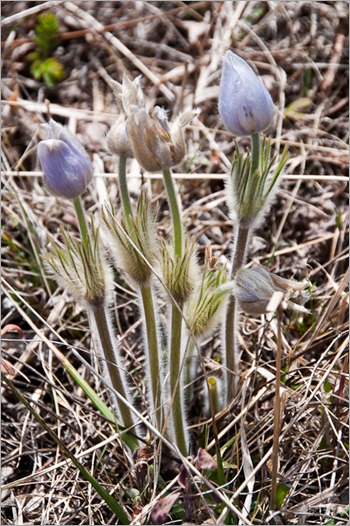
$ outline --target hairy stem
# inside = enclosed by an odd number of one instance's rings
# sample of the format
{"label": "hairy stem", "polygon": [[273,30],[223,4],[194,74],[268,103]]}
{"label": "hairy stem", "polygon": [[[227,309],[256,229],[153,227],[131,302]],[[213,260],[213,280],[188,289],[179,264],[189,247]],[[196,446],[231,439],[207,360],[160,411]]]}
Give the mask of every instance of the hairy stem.
{"label": "hairy stem", "polygon": [[[160,431],[162,424],[161,376],[160,378],[161,370],[159,356],[159,346],[157,327],[157,321],[155,315],[155,308],[151,286],[145,286],[139,288],[140,292],[143,313],[142,318],[142,322],[145,333],[145,342],[147,347],[146,354],[146,360],[148,361],[150,378],[150,389],[149,396],[151,401],[152,411],[155,411],[156,427]],[[128,190],[126,174],[126,163],[127,157],[122,154],[119,159],[119,185],[123,210],[126,223],[131,232],[133,227],[132,225],[133,213]]]}
{"label": "hairy stem", "polygon": [[172,177],[171,170],[165,169],[163,172],[163,177],[168,199],[172,218],[173,227],[174,249],[174,255],[180,258],[182,257],[183,249],[183,232],[181,218],[180,206],[177,198],[175,186],[174,181]]}
{"label": "hairy stem", "polygon": [[129,220],[133,215],[129,194],[127,185],[126,172],[126,164],[127,158],[125,154],[121,154],[119,158],[119,187],[121,198],[122,205],[126,222],[128,225]]}
{"label": "hairy stem", "polygon": [[[188,450],[186,424],[184,413],[181,374],[181,352],[182,330],[182,311],[183,305],[175,305],[173,304],[171,308],[171,330],[169,356],[168,358],[170,381],[170,390],[171,406],[176,443],[179,449],[184,456],[188,456]],[[182,258],[183,252],[183,231],[181,219],[180,205],[177,197],[177,193],[171,171],[166,168],[163,172],[163,177],[168,199],[172,219],[173,229],[173,241],[174,257]]]}
{"label": "hairy stem", "polygon": [[173,305],[171,308],[171,333],[169,359],[168,359],[170,370],[170,389],[171,407],[176,443],[179,449],[184,456],[188,456],[188,441],[187,437],[186,424],[183,400],[183,388],[181,380],[181,352],[182,330],[182,310]]}
{"label": "hairy stem", "polygon": [[[226,368],[226,400],[228,405],[230,403],[235,394],[239,370],[238,356],[239,354],[238,345],[236,339],[236,335],[239,315],[236,303],[235,297],[231,296],[228,303],[224,327],[224,341]],[[249,226],[244,222],[240,222],[240,218],[238,218],[238,229],[234,241],[232,260],[231,279],[233,280],[238,270],[244,265],[246,258],[247,246],[249,238]],[[260,137],[259,133],[254,133],[251,137],[252,143],[250,172],[249,176],[250,181],[254,180],[253,175],[259,170],[260,160]]]}
{"label": "hairy stem", "polygon": [[152,412],[155,411],[156,429],[161,430],[162,428],[162,402],[161,391],[162,387],[161,376],[161,371],[159,355],[159,347],[157,325],[155,314],[155,307],[153,299],[153,292],[151,286],[140,287],[140,291],[143,307],[143,320],[148,351],[147,356],[148,356],[150,380],[150,395],[152,407]]}
{"label": "hairy stem", "polygon": [[[226,401],[228,405],[234,396],[236,391],[237,378],[238,372],[238,352],[236,340],[237,322],[237,309],[235,297],[232,295],[228,302],[224,327],[224,340],[225,354],[226,376]],[[235,237],[233,253],[233,257],[231,275],[231,279],[234,279],[237,271],[245,262],[247,245],[249,238],[249,227],[244,226],[239,226]]]}
{"label": "hairy stem", "polygon": [[90,241],[90,236],[85,213],[82,204],[80,196],[79,196],[75,198],[74,197],[73,202],[76,213],[78,221],[80,233],[82,238],[83,245],[86,247],[89,245]]}
{"label": "hairy stem", "polygon": [[277,322],[278,326],[277,341],[276,364],[275,394],[274,413],[273,445],[272,458],[272,481],[271,488],[270,507],[272,510],[276,509],[276,496],[277,488],[278,466],[278,461],[279,443],[281,423],[281,402],[280,395],[281,373],[282,351],[282,335],[281,318],[282,310],[280,305],[278,311]]}
{"label": "hairy stem", "polygon": [[[101,351],[104,356],[106,365],[113,388],[121,394],[125,399],[129,399],[128,394],[128,390],[125,384],[124,376],[121,368],[118,362],[118,350],[116,347],[115,339],[111,333],[111,328],[108,322],[107,312],[105,307],[98,307],[91,311],[92,321],[96,328],[98,341]],[[135,424],[133,416],[128,406],[118,399],[117,401],[118,407],[123,423],[126,428],[134,428]]]}

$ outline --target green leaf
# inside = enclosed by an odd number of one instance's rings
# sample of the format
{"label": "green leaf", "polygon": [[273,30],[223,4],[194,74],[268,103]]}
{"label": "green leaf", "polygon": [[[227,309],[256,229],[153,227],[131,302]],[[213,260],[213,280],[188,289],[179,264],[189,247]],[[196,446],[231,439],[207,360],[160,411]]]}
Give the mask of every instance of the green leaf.
{"label": "green leaf", "polygon": [[330,393],[331,392],[333,387],[330,381],[326,380],[324,383],[324,389],[326,393]]}
{"label": "green leaf", "polygon": [[59,31],[59,23],[56,17],[53,13],[46,13],[38,16],[38,22],[35,28],[35,40],[37,44],[37,49],[41,56],[41,58],[45,58],[49,55],[52,50],[56,48],[59,42],[57,35]]}
{"label": "green leaf", "polygon": [[284,113],[285,117],[290,118],[294,118],[292,119],[296,120],[304,118],[304,115],[299,110],[307,109],[312,103],[312,101],[310,98],[302,97],[297,99],[291,103],[285,108]]}
{"label": "green leaf", "polygon": [[54,58],[50,57],[42,63],[43,79],[48,87],[53,87],[58,81],[62,80],[65,74],[64,69],[62,64]]}
{"label": "green leaf", "polygon": [[276,493],[276,509],[279,510],[283,504],[284,500],[290,489],[290,486],[287,485],[282,483],[277,484]]}

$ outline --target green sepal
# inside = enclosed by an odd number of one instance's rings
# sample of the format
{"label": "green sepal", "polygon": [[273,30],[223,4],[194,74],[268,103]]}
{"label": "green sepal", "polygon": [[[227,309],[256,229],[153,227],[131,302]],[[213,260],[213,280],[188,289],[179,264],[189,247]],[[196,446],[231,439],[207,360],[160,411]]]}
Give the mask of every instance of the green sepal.
{"label": "green sepal", "polygon": [[228,181],[228,188],[231,207],[240,224],[248,226],[252,225],[261,213],[266,209],[272,192],[287,161],[287,148],[285,148],[278,162],[277,166],[273,171],[273,166],[277,160],[277,156],[271,157],[271,140],[264,138],[260,148],[259,138],[255,136],[256,147],[256,151],[249,151],[245,154],[241,153],[237,145],[234,156],[231,174]]}

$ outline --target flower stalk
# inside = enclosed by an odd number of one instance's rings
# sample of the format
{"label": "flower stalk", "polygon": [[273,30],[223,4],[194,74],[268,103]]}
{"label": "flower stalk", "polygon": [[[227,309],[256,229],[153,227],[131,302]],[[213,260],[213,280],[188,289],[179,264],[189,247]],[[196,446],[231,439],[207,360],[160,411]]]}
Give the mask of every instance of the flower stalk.
{"label": "flower stalk", "polygon": [[[223,335],[225,362],[226,378],[226,401],[229,405],[236,393],[238,379],[239,365],[239,349],[237,345],[236,337],[238,326],[238,315],[235,296],[233,294],[229,297],[223,328]],[[243,266],[245,262],[249,237],[249,227],[239,225],[235,237],[233,252],[231,272],[231,279],[234,279],[237,271]]]}
{"label": "flower stalk", "polygon": [[170,169],[164,169],[163,172],[163,178],[165,186],[170,209],[172,221],[173,229],[173,237],[174,255],[181,259],[183,251],[183,231],[181,217],[180,207],[174,182]]}
{"label": "flower stalk", "polygon": [[119,157],[119,187],[121,198],[122,206],[125,218],[128,224],[129,219],[133,217],[133,213],[129,195],[127,183],[126,168],[127,156],[122,152]]}
{"label": "flower stalk", "polygon": [[154,415],[156,428],[161,431],[163,423],[163,414],[161,394],[162,390],[162,369],[160,355],[161,344],[158,326],[157,306],[154,301],[154,291],[151,266],[155,257],[157,243],[153,220],[149,212],[149,206],[145,193],[142,193],[135,213],[133,212],[129,195],[126,176],[126,156],[121,153],[119,163],[119,185],[123,212],[120,226],[116,220],[113,209],[104,210],[103,219],[109,234],[116,266],[120,268],[132,279],[139,294],[141,317],[144,336],[145,352],[147,367],[148,396],[150,405],[150,414]]}
{"label": "flower stalk", "polygon": [[145,336],[145,341],[147,349],[149,376],[150,376],[151,406],[155,414],[156,429],[161,430],[163,425],[162,390],[162,369],[160,361],[160,350],[159,333],[157,325],[156,312],[153,291],[153,287],[148,286],[144,287],[140,287],[141,303],[143,310],[142,314]]}
{"label": "flower stalk", "polygon": [[81,198],[80,196],[73,198],[73,203],[78,221],[79,228],[83,244],[83,245],[87,246],[90,242],[90,236],[88,227],[84,210],[82,204]]}
{"label": "flower stalk", "polygon": [[[105,306],[101,306],[93,309],[89,313],[90,321],[94,335],[97,340],[97,344],[103,354],[105,361],[105,366],[108,372],[112,387],[125,399],[130,401],[130,397],[125,386],[125,379],[122,373],[122,366],[119,359],[119,351],[116,347],[115,338],[112,334],[112,330],[109,321],[109,314]],[[117,402],[119,411],[124,425],[127,429],[133,429],[135,425],[133,416],[129,407],[118,398]]]}
{"label": "flower stalk", "polygon": [[[174,429],[176,443],[179,449],[184,456],[188,456],[188,439],[187,426],[185,417],[184,398],[184,390],[182,374],[182,353],[183,313],[184,301],[179,297],[176,304],[173,303],[170,308],[171,313],[170,336],[168,358],[170,392],[172,421]],[[173,178],[170,169],[163,169],[163,177],[171,213],[173,232],[173,250],[174,260],[182,261],[183,256],[183,229],[182,225],[180,207]]]}
{"label": "flower stalk", "polygon": [[170,383],[171,411],[176,443],[180,451],[184,456],[188,456],[188,447],[189,449],[188,438],[187,425],[185,417],[184,398],[182,375],[182,358],[181,354],[182,334],[182,313],[183,305],[178,303],[178,306],[172,304],[171,311],[171,321],[170,350],[168,358],[169,363]]}

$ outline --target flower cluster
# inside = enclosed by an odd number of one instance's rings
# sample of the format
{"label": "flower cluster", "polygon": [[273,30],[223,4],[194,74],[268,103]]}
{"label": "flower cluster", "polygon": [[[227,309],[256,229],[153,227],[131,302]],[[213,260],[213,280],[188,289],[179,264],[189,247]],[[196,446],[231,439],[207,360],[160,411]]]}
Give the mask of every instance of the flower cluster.
{"label": "flower cluster", "polygon": [[[89,156],[74,136],[65,128],[52,120],[41,127],[46,137],[38,144],[38,158],[44,173],[44,184],[53,195],[72,199],[76,210],[82,240],[63,232],[63,243],[53,243],[45,258],[58,283],[66,288],[87,310],[92,331],[104,362],[106,378],[116,393],[117,412],[124,427],[138,430],[132,407],[133,399],[114,332],[110,307],[113,296],[113,275],[106,256],[111,254],[116,268],[126,276],[137,293],[144,340],[149,421],[176,445],[176,451],[186,457],[189,452],[189,436],[184,392],[191,399],[198,376],[200,346],[220,322],[222,326],[222,352],[226,379],[205,374],[211,410],[222,410],[223,390],[227,404],[231,403],[238,383],[240,354],[237,350],[238,310],[258,316],[279,305],[270,301],[277,297],[289,307],[303,313],[307,312],[305,308],[290,301],[305,288],[306,284],[280,278],[262,267],[245,268],[249,238],[259,219],[263,220],[288,157],[285,150],[279,159],[271,154],[272,142],[259,137],[272,123],[275,109],[271,97],[252,69],[243,59],[228,50],[224,58],[220,88],[219,111],[225,126],[236,136],[252,136],[252,148],[244,153],[236,150],[226,184],[230,214],[234,225],[233,249],[230,264],[222,266],[207,247],[204,266],[199,265],[195,241],[184,228],[180,199],[170,168],[180,163],[186,154],[184,130],[197,113],[193,111],[184,112],[172,122],[168,121],[166,110],[158,106],[147,108],[139,78],[132,81],[125,75],[122,83],[111,81],[119,113],[107,136],[107,145],[110,152],[119,155],[119,180],[121,210],[118,214],[111,204],[102,208],[102,227],[107,247],[102,244],[99,230],[91,219],[87,223],[79,197],[91,182],[93,173]],[[172,235],[166,240],[160,238],[147,194],[143,190],[136,208],[130,200],[126,171],[127,157],[134,157],[145,170],[151,172],[162,171],[172,224]],[[159,314],[161,307],[166,314],[163,321]]]}

